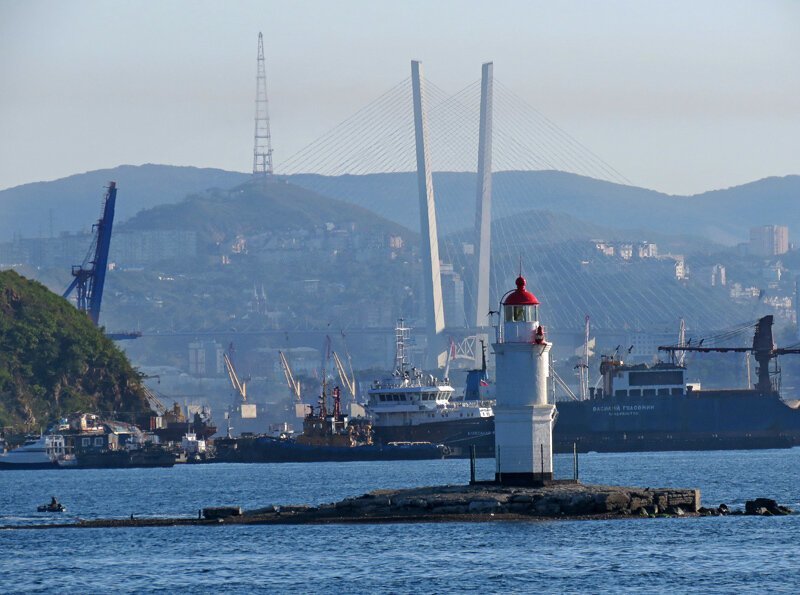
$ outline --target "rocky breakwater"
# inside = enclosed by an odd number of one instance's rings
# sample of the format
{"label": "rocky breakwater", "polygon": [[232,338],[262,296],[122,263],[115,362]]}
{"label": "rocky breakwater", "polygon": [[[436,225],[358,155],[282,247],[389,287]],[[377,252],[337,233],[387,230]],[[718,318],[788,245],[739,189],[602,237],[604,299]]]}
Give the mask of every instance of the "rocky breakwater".
{"label": "rocky breakwater", "polygon": [[661,488],[657,489],[588,485],[571,483],[537,487],[509,487],[494,485],[451,486],[429,487],[401,490],[379,490],[360,496],[308,510],[302,516],[310,515],[317,522],[433,520],[437,521],[460,520],[481,520],[523,518],[584,518],[639,515],[644,517],[661,512],[678,516],[688,513],[696,513],[700,507],[700,491],[695,489]]}
{"label": "rocky breakwater", "polygon": [[742,515],[776,516],[793,512],[770,499],[760,498],[747,502],[745,510],[730,510],[723,504],[716,508],[700,507],[700,490],[673,488],[636,488],[562,483],[539,488],[484,485],[427,487],[401,490],[379,490],[333,503],[316,506],[300,505],[273,505],[246,511],[237,506],[203,508],[195,518],[145,518],[103,519],[57,524],[0,527],[4,529],[72,527],[76,528],[240,524],[322,524],[345,523],[442,522],[475,522],[499,520],[516,521],[558,519],[609,519],[613,518]]}

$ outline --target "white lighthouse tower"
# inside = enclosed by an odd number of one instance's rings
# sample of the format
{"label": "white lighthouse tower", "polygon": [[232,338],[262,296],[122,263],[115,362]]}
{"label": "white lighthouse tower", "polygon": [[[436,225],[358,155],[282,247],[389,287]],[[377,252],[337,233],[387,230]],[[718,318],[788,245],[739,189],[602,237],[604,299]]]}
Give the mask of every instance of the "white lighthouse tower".
{"label": "white lighthouse tower", "polygon": [[496,481],[505,484],[539,484],[553,479],[552,448],[552,432],[555,415],[555,406],[547,403],[547,379],[549,375],[549,353],[552,345],[546,341],[544,330],[539,321],[538,299],[526,289],[526,280],[521,276],[516,279],[516,290],[509,292],[501,302],[501,318],[497,341],[493,346],[496,358],[495,450],[496,456]]}

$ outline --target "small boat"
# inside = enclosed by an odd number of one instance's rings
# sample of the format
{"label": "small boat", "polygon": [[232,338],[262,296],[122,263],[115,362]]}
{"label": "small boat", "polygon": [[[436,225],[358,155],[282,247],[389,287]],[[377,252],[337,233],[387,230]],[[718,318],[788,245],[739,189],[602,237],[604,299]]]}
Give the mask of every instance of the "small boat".
{"label": "small boat", "polygon": [[58,502],[51,502],[51,503],[38,506],[37,508],[37,512],[41,512],[58,513],[66,511],[66,507],[62,504]]}

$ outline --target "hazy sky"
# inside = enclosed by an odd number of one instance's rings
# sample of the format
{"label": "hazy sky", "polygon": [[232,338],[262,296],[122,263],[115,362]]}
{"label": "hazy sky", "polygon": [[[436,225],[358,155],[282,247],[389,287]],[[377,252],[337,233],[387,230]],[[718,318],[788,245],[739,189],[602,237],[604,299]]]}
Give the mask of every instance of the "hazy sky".
{"label": "hazy sky", "polygon": [[423,60],[427,77],[453,93],[480,77],[480,63],[494,60],[496,77],[638,185],[672,193],[690,193],[739,184],[770,175],[800,174],[800,1],[584,1],[358,1],[354,0],[221,2],[189,1],[68,1],[0,0],[0,188],[124,164],[156,163],[215,167],[241,171],[251,170],[257,33],[265,35],[273,142],[277,164],[408,76],[410,59]]}

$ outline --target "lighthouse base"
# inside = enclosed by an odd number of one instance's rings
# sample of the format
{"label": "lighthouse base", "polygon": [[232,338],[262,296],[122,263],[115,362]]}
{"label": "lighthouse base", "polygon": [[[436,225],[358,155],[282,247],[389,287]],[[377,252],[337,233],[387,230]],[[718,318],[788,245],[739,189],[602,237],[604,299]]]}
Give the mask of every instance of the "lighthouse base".
{"label": "lighthouse base", "polygon": [[508,473],[496,473],[494,483],[498,485],[509,486],[524,486],[539,487],[554,484],[553,472],[537,473],[513,472]]}

